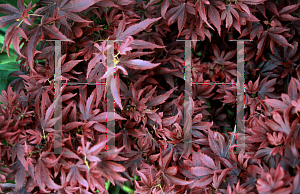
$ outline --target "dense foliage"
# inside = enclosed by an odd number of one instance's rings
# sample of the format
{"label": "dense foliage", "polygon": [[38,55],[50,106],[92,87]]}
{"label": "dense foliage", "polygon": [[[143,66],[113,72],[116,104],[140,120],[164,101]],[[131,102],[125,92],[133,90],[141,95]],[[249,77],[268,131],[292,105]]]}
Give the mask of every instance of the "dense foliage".
{"label": "dense foliage", "polygon": [[[0,151],[1,168],[0,181],[14,180],[16,191],[25,184],[26,191],[30,193],[108,193],[113,187],[108,188],[107,183],[111,183],[124,189],[126,181],[131,183],[134,193],[213,193],[244,194],[248,193],[271,194],[300,193],[300,127],[299,123],[300,101],[300,74],[298,45],[300,32],[300,3],[295,0],[181,0],[43,0],[36,4],[24,4],[23,0],[18,0],[17,7],[7,4],[0,4],[0,11],[7,15],[0,18],[0,28],[10,25],[6,32],[3,49],[13,45],[21,71],[15,71],[12,75],[17,77],[0,97]],[[192,123],[192,153],[182,153],[186,128],[184,121],[184,43],[176,39],[197,39],[202,41],[192,42],[192,81],[200,83],[209,82],[236,82],[236,43],[228,39],[253,39],[245,44],[245,119],[246,151],[254,154],[232,154],[235,148],[231,145],[234,136],[230,132],[235,127],[236,85],[196,84],[192,87],[193,106]],[[113,115],[107,112],[107,93],[105,85],[62,85],[62,118],[63,154],[48,154],[54,150],[54,126],[58,119],[53,117],[55,105],[54,93],[54,46],[50,40],[67,40],[62,43],[62,82],[109,82],[115,102],[116,144],[113,148],[106,145],[114,139],[106,139],[106,123]],[[115,42],[115,67],[108,67],[106,62],[107,50],[106,40],[124,40]],[[105,153],[106,149],[115,150],[114,154]],[[106,78],[113,75],[116,82]]]}

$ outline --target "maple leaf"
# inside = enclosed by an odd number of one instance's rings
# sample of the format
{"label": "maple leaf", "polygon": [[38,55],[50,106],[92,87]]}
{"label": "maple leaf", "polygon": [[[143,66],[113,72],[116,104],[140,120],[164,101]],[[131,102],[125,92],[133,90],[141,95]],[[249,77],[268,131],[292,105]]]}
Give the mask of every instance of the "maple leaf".
{"label": "maple leaf", "polygon": [[298,166],[297,169],[297,173],[295,177],[294,178],[293,183],[293,187],[292,194],[295,194],[300,192],[300,170]]}
{"label": "maple leaf", "polygon": [[[113,73],[108,74],[107,80],[106,81],[107,85],[109,85],[114,99],[121,110],[123,110],[123,107],[121,102],[120,91],[120,81],[119,72],[117,72],[114,76]],[[109,71],[112,72],[114,71]],[[111,68],[110,70],[112,70]]]}
{"label": "maple leaf", "polygon": [[[243,194],[247,194],[247,190],[242,186],[240,185],[240,181],[238,181],[238,183],[236,185],[230,186],[228,182],[227,190],[227,194],[232,194],[236,193]],[[250,193],[253,194],[255,193]]]}
{"label": "maple leaf", "polygon": [[26,177],[26,171],[24,166],[21,162],[21,161],[17,159],[14,164],[10,166],[10,170],[12,170],[15,175],[15,183],[16,181],[15,189],[17,190],[21,189],[25,181]]}
{"label": "maple leaf", "polygon": [[97,189],[98,189],[100,193],[108,193],[105,188],[105,183],[101,175],[101,173],[97,168],[97,163],[92,163],[90,166],[89,170],[87,171],[86,172],[87,181],[89,185],[89,187],[94,193],[96,188]]}
{"label": "maple leaf", "polygon": [[57,105],[59,96],[57,97],[55,101],[48,107],[46,112],[45,113],[46,99],[46,94],[47,96],[46,92],[43,96],[41,104],[41,106],[40,111],[36,114],[40,116],[38,118],[38,122],[42,130],[44,130],[48,132],[54,132],[54,129],[52,128],[55,124],[60,118],[61,117],[53,118],[51,119],[52,116],[54,112],[55,106]]}
{"label": "maple leaf", "polygon": [[233,58],[235,56],[236,52],[236,50],[232,51],[226,53],[226,56],[225,54],[225,50],[224,50],[221,52],[217,45],[213,44],[212,46],[214,54],[214,56],[210,56],[210,57],[213,61],[213,63],[215,63],[223,65],[229,65],[233,63],[230,61],[229,60]]}
{"label": "maple leaf", "polygon": [[205,154],[201,153],[199,153],[198,155],[197,153],[197,158],[201,161],[202,165],[203,166],[199,166],[191,167],[189,171],[191,173],[199,178],[194,182],[192,187],[203,187],[210,184],[213,180],[214,172],[222,172],[221,168],[220,170],[220,165],[219,161],[215,163],[212,158]]}
{"label": "maple leaf", "polygon": [[98,114],[100,110],[99,109],[93,110],[93,108],[95,100],[95,95],[96,91],[94,89],[90,96],[86,101],[86,103],[85,104],[84,100],[80,94],[80,98],[79,107],[81,113],[79,117],[83,122],[84,120],[83,130],[91,130],[89,129],[92,125],[94,129],[103,133],[107,133],[105,132],[111,133],[111,132],[106,130],[106,127],[102,124],[100,123],[104,123],[112,120],[113,119],[122,120],[126,120],[120,116],[116,113],[108,112],[103,112],[99,114]]}
{"label": "maple leaf", "polygon": [[298,112],[300,112],[300,99],[298,99],[296,103],[296,101],[292,101],[291,104],[295,107],[295,111]]}
{"label": "maple leaf", "polygon": [[106,41],[104,41],[101,43],[101,47],[98,43],[94,43],[94,46],[102,53],[94,53],[94,56],[92,60],[91,59],[88,65],[87,74],[87,78],[89,81],[90,75],[90,74],[93,68],[95,68],[96,65],[100,62],[105,63],[106,56],[103,54],[111,47],[110,45],[106,45]]}
{"label": "maple leaf", "polygon": [[209,129],[208,132],[208,136],[209,144],[211,148],[212,151],[218,156],[223,158],[227,158],[229,157],[228,150],[230,143],[230,141],[228,141],[226,142],[224,137],[221,133],[217,132],[214,132]]}
{"label": "maple leaf", "polygon": [[9,14],[10,15],[0,17],[0,28],[2,28],[13,22],[17,21],[17,25],[18,25],[24,21],[27,25],[33,25],[33,23],[31,19],[29,18],[29,14],[26,12],[28,12],[34,7],[31,7],[31,2],[25,9],[25,5],[23,1],[24,0],[18,0],[17,5],[19,9],[19,10],[11,5],[9,4],[0,4],[0,12],[1,12],[5,14]]}
{"label": "maple leaf", "polygon": [[267,133],[267,135],[269,142],[273,145],[278,146],[276,145],[281,145],[285,140],[285,135],[284,137],[283,132],[279,132],[278,135],[277,137],[277,135],[274,131],[272,136],[270,133]]}
{"label": "maple leaf", "polygon": [[254,124],[251,130],[252,135],[247,137],[247,141],[248,140],[252,142],[262,142],[267,141],[267,136],[266,134],[270,131],[267,125],[263,121],[259,120],[256,118],[254,118],[255,122],[255,126]]}
{"label": "maple leaf", "polygon": [[137,59],[129,59],[123,60],[125,59],[121,57],[120,59],[120,63],[130,68],[135,69],[142,70],[151,69],[158,66],[159,65],[161,64],[159,63],[152,63],[148,61]]}
{"label": "maple leaf", "polygon": [[283,168],[279,165],[278,165],[275,171],[274,167],[273,169],[272,167],[269,173],[263,173],[263,176],[259,179],[257,180],[257,184],[256,186],[259,192],[259,194],[264,194],[272,192],[277,193],[288,194],[290,193],[292,189],[291,187],[285,188],[283,188],[283,187],[288,184],[286,183],[282,180],[284,177],[285,173]]}
{"label": "maple leaf", "polygon": [[146,194],[155,193],[159,193],[161,192],[157,191],[157,186],[159,182],[159,180],[158,171],[157,173],[152,166],[145,169],[141,169],[140,171],[136,169],[136,173],[141,177],[141,180],[139,181],[134,180],[134,181],[136,188],[136,193],[148,193]]}
{"label": "maple leaf", "polygon": [[143,122],[146,116],[153,121],[159,124],[160,128],[162,127],[162,123],[161,118],[156,112],[150,109],[147,109],[147,106],[152,107],[163,103],[173,91],[174,90],[171,90],[167,92],[163,95],[158,96],[153,99],[149,100],[153,94],[155,89],[154,87],[143,99],[142,95],[147,88],[141,89],[137,91],[134,87],[137,87],[132,84],[129,87],[128,97],[132,100],[130,104],[128,106],[127,104],[127,109],[125,113],[126,115],[130,116],[130,119],[134,118],[137,122],[140,122],[143,117]]}
{"label": "maple leaf", "polygon": [[57,29],[55,25],[48,25],[51,23],[57,20],[58,19],[48,18],[46,19],[42,19],[41,24],[36,26],[30,30],[30,36],[27,47],[27,57],[30,67],[32,67],[35,54],[36,54],[36,47],[39,41],[47,36],[54,39],[63,40],[67,40],[72,42],[74,41],[70,40],[63,34]]}
{"label": "maple leaf", "polygon": [[226,20],[226,25],[224,26],[228,29],[232,26],[240,33],[241,33],[240,28],[241,26],[239,20],[239,15],[236,9],[236,5],[230,4],[229,3],[226,7],[225,11],[224,9],[221,15],[221,21]]}
{"label": "maple leaf", "polygon": [[166,185],[168,187],[172,186],[172,184],[179,185],[187,185],[191,183],[193,183],[193,181],[191,181],[183,180],[175,176],[177,173],[177,166],[172,166],[168,167],[172,157],[173,151],[172,147],[169,149],[164,150],[166,151],[160,152],[160,156],[159,163],[161,168],[158,174],[162,176],[162,180]]}
{"label": "maple leaf", "polygon": [[[181,36],[184,36],[185,34],[185,39],[187,40],[191,39],[194,40],[198,40],[198,37],[200,37],[202,41],[204,40],[205,36],[203,31],[207,32],[208,30],[205,28],[202,30],[200,25],[199,24],[196,20],[192,20],[189,28],[183,29]],[[192,47],[195,51],[197,42],[196,41],[192,41]],[[210,38],[212,37],[208,36],[209,40]],[[205,33],[206,35],[208,34],[206,33]]]}
{"label": "maple leaf", "polygon": [[29,141],[33,144],[35,144],[39,145],[41,142],[43,138],[41,132],[35,129],[28,129],[30,130],[26,130],[26,133],[30,134],[30,138],[29,136],[28,141]]}
{"label": "maple leaf", "polygon": [[214,107],[212,111],[212,115],[213,123],[214,124],[213,128],[219,128],[221,126],[225,126],[229,127],[229,125],[225,122],[225,118],[228,116],[226,114],[222,114],[222,111],[224,107],[224,104],[223,106],[217,109]]}
{"label": "maple leaf", "polygon": [[215,26],[218,32],[219,36],[221,36],[221,18],[218,9],[223,10],[226,8],[224,2],[220,1],[215,1],[201,0],[197,0],[196,5],[195,3],[195,8],[198,12],[201,19],[212,29],[214,29],[208,21],[208,17],[209,18],[211,23]]}
{"label": "maple leaf", "polygon": [[[271,128],[275,131],[281,131],[285,133],[287,136],[290,133],[291,129],[289,119],[287,112],[287,110],[290,110],[291,106],[290,106],[285,109],[283,119],[284,117],[284,121],[283,122],[282,118],[279,113],[275,112],[273,113],[273,117],[274,121],[270,120],[267,120],[265,123]],[[275,120],[276,122],[276,123],[274,122]]]}
{"label": "maple leaf", "polygon": [[161,5],[161,14],[164,19],[166,19],[166,14],[167,10],[169,7],[171,3],[171,0],[163,0],[162,4]]}
{"label": "maple leaf", "polygon": [[212,186],[216,189],[219,189],[225,178],[228,173],[228,172],[234,168],[236,167],[231,167],[233,168],[227,168],[222,171],[220,175],[221,176],[217,176],[216,170],[214,173]]}
{"label": "maple leaf", "polygon": [[[299,83],[296,79],[292,78],[289,84],[288,89],[288,94],[281,93],[281,99],[283,100],[271,99],[265,99],[264,102],[265,102],[269,105],[274,108],[274,111],[277,111],[283,113],[287,106],[291,104],[296,107],[297,107],[297,101],[296,103],[297,97],[297,89],[297,85],[299,85]],[[297,113],[295,109],[293,113]]]}
{"label": "maple leaf", "polygon": [[237,0],[240,2],[251,5],[257,5],[262,4],[266,1],[268,0]]}
{"label": "maple leaf", "polygon": [[168,25],[172,25],[176,20],[178,24],[178,28],[179,32],[177,38],[179,37],[186,22],[188,13],[195,15],[195,10],[194,6],[191,2],[183,3],[183,1],[181,0],[174,0],[174,4],[177,6],[172,8],[167,12],[166,16],[166,20],[168,20]]}
{"label": "maple leaf", "polygon": [[88,167],[82,162],[84,161],[78,161],[76,164],[72,163],[69,162],[67,166],[63,167],[67,170],[70,170],[66,178],[66,181],[70,183],[71,187],[75,187],[77,184],[78,183],[83,186],[87,189],[89,188],[88,182],[86,180],[82,175],[81,172],[85,172],[88,171]]}
{"label": "maple leaf", "polygon": [[[118,61],[119,64],[118,69],[121,69],[123,73],[127,74],[127,71],[121,66],[119,65],[123,65],[128,67],[134,69],[144,70],[153,68],[161,64],[159,63],[151,63],[151,62],[138,59],[131,59],[139,56],[147,54],[145,53],[132,53],[130,54],[121,56],[119,60]],[[114,74],[116,69],[113,67],[107,69],[107,72],[102,78],[108,77],[106,82],[111,88],[112,93],[115,100],[118,105],[121,109],[122,110],[123,108],[121,103],[120,92],[120,76],[118,71],[114,76]]]}
{"label": "maple leaf", "polygon": [[46,186],[50,189],[60,189],[61,187],[55,183],[51,177],[51,172],[50,174],[49,168],[50,168],[57,164],[57,163],[60,158],[60,155],[58,158],[52,159],[49,157],[46,156],[49,154],[43,153],[42,153],[40,158],[37,161],[37,163],[35,167],[35,180],[39,187],[42,192],[49,193],[51,192],[46,190]]}
{"label": "maple leaf", "polygon": [[[137,35],[137,37],[138,39],[132,41],[132,42],[129,46],[133,49],[149,49],[153,50],[156,48],[163,48],[166,52],[166,49],[163,42],[162,37],[164,37],[160,34],[156,32],[150,32],[152,33],[144,32],[140,34],[142,35]],[[158,27],[159,26],[155,26],[157,30]]]}
{"label": "maple leaf", "polygon": [[296,63],[296,62],[299,58],[300,54],[296,54],[295,50],[298,50],[298,43],[295,41],[294,40],[292,44],[294,47],[294,49],[290,48],[291,47],[286,46],[283,48],[283,52],[284,53],[280,52],[279,48],[275,47],[273,55],[270,55],[271,59],[272,59],[272,63],[274,63],[278,66],[279,66],[280,71],[283,70],[285,70],[281,74],[280,78],[285,78],[288,74],[292,75],[294,70],[298,67]]}
{"label": "maple leaf", "polygon": [[78,0],[68,0],[64,1],[50,0],[42,0],[37,4],[42,5],[47,5],[37,9],[34,14],[43,15],[43,14],[47,17],[58,17],[61,23],[71,30],[71,28],[67,20],[68,19],[72,20],[76,22],[92,22],[83,19],[75,13],[80,12],[86,9],[99,1],[100,0],[88,0],[84,1]]}
{"label": "maple leaf", "polygon": [[[120,76],[118,70],[122,70],[123,74],[128,75],[127,71],[122,65],[129,67],[129,68],[142,70],[151,69],[161,64],[159,63],[153,63],[146,61],[138,59],[133,58],[147,54],[149,52],[144,52],[128,53],[125,51],[130,51],[131,49],[130,45],[132,45],[133,39],[131,35],[136,33],[130,26],[123,34],[122,36],[126,37],[125,43],[123,43],[116,49],[120,52],[117,53],[123,55],[119,58],[115,55],[114,62],[114,67],[108,67],[106,73],[99,79],[107,78],[106,82],[110,87],[114,98],[118,106],[123,109],[121,102],[120,93],[120,80],[119,82]],[[95,56],[90,62],[88,68],[88,74],[100,60],[104,63],[105,58],[103,54],[95,54]],[[104,48],[104,44],[103,42],[102,47],[99,46],[97,47],[102,53],[109,48]],[[138,28],[142,28],[138,26],[140,26],[142,22],[140,24],[136,24]],[[117,35],[118,36],[121,34]]]}
{"label": "maple leaf", "polygon": [[217,100],[222,99],[223,104],[224,103],[227,103],[233,105],[235,104],[236,100],[236,87],[234,86],[224,85],[226,86],[221,85],[220,85],[218,90],[217,88],[217,92],[219,93],[215,98],[214,96],[213,100]]}
{"label": "maple leaf", "polygon": [[274,23],[281,23],[277,20],[284,21],[296,21],[300,19],[298,18],[293,16],[288,13],[290,13],[298,9],[300,3],[283,7],[279,12],[278,10],[279,6],[277,6],[273,3],[275,2],[266,2],[265,5],[265,7],[269,9],[274,15],[274,19],[271,21]]}
{"label": "maple leaf", "polygon": [[[78,151],[84,155],[85,159],[87,159],[91,162],[98,162],[101,160],[96,156],[106,144],[106,142],[101,142],[95,145],[91,148],[89,148],[91,144],[90,142],[86,142],[86,146],[82,137],[81,140],[82,147],[78,147]],[[87,164],[87,161],[86,162]]]}
{"label": "maple leaf", "polygon": [[19,143],[17,143],[12,149],[12,158],[14,162],[16,155],[18,159],[24,167],[24,168],[27,172],[28,168],[28,163],[25,158],[25,156],[27,153],[25,151],[25,145],[23,145]]}
{"label": "maple leaf", "polygon": [[272,54],[274,51],[275,43],[277,43],[282,46],[288,46],[294,49],[294,46],[291,44],[289,44],[285,37],[287,37],[287,35],[285,34],[281,35],[281,33],[283,33],[289,30],[288,28],[282,27],[274,27],[274,26],[265,31],[260,31],[261,35],[262,34],[259,38],[259,42],[257,45],[257,52],[255,60],[259,60],[258,59],[262,54],[264,49],[267,42],[269,43],[270,41],[270,47]]}
{"label": "maple leaf", "polygon": [[[195,85],[194,83],[193,88],[193,96],[200,100],[201,103],[205,103],[206,101],[204,100],[213,96],[213,94],[211,94],[212,90],[216,87],[214,85],[210,85],[206,80],[205,84],[206,83],[208,84]],[[203,83],[203,76],[201,75],[197,80],[196,84],[197,83]]]}
{"label": "maple leaf", "polygon": [[20,97],[20,95],[15,93],[12,89],[11,85],[10,87],[9,85],[7,91],[6,90],[2,90],[1,93],[3,95],[0,95],[0,102],[4,104],[2,105],[5,107],[14,107],[18,104],[17,103],[16,99],[19,99]]}
{"label": "maple leaf", "polygon": [[120,164],[113,161],[126,161],[127,159],[120,156],[119,157],[119,153],[124,147],[125,146],[122,147],[117,149],[113,148],[107,148],[114,151],[113,153],[109,154],[100,154],[99,158],[100,158],[101,161],[97,163],[97,167],[103,176],[113,183],[114,185],[114,180],[123,182],[128,180],[124,178],[117,173],[122,172],[123,172],[126,170],[123,165]]}
{"label": "maple leaf", "polygon": [[161,95],[155,97],[150,100],[145,104],[148,106],[154,106],[164,103],[177,88],[178,87],[174,88]]}
{"label": "maple leaf", "polygon": [[[144,161],[143,156],[144,156],[148,153],[149,153],[152,148],[153,144],[152,136],[149,132],[148,134],[148,129],[142,126],[141,130],[130,129],[128,132],[129,134],[135,136],[133,137],[139,138],[132,141],[133,147],[133,149],[125,149],[124,156],[129,157],[129,158],[124,164],[124,168],[129,168],[134,172],[136,168],[137,167],[142,164],[142,161]],[[126,126],[126,127],[131,128],[133,128],[133,126],[130,127],[130,123],[128,122]]]}
{"label": "maple leaf", "polygon": [[132,47],[128,46],[133,42],[133,38],[132,36],[128,36],[125,41],[125,42],[120,45],[122,46],[117,47],[117,49],[118,53],[122,55],[126,55],[126,52],[132,50]]}
{"label": "maple leaf", "polygon": [[19,38],[18,34],[20,34],[24,39],[28,40],[28,38],[26,34],[23,30],[23,29],[18,26],[15,26],[18,24],[14,23],[16,24],[12,24],[7,30],[4,38],[3,45],[1,52],[3,52],[5,46],[7,47],[6,50],[6,51],[9,57],[9,49],[11,42],[13,43],[13,47],[14,47],[16,51],[20,56],[25,58],[25,56],[20,52],[19,45]]}
{"label": "maple leaf", "polygon": [[160,16],[159,18],[147,19],[145,20],[140,22],[140,23],[132,25],[129,27],[124,31],[125,27],[125,19],[123,15],[123,20],[119,23],[119,27],[118,30],[115,35],[117,40],[124,40],[129,36],[135,35],[149,27],[155,22],[162,18]]}
{"label": "maple leaf", "polygon": [[[28,101],[30,101],[34,99],[35,104],[39,104],[37,103],[40,102],[42,97],[44,94],[48,94],[51,87],[53,87],[53,84],[49,86],[49,85],[44,86],[43,82],[47,81],[47,78],[39,74],[35,71],[33,70],[31,76],[25,75],[20,75],[18,76],[25,80],[26,80],[25,89],[28,91],[26,92],[31,92],[32,95],[28,96],[27,102]],[[36,112],[38,112],[37,107],[36,108]],[[48,95],[46,98],[49,99]],[[28,68],[28,67],[29,66],[25,67]]]}
{"label": "maple leaf", "polygon": [[[262,99],[266,98],[264,97],[266,96],[274,98],[278,98],[278,95],[277,94],[273,92],[275,88],[272,86],[274,86],[276,82],[276,78],[275,78],[271,80],[267,81],[268,79],[268,77],[265,78],[260,82],[259,87],[258,96]],[[259,76],[258,81],[260,77],[261,76]]]}

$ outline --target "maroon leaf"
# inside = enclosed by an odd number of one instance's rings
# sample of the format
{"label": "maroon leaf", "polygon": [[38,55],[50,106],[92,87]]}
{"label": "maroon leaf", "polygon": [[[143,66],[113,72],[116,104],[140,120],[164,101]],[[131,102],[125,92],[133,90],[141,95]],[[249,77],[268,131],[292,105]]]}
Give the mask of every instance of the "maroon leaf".
{"label": "maroon leaf", "polygon": [[135,69],[142,70],[151,69],[158,66],[159,65],[161,64],[159,63],[151,63],[151,62],[138,59],[132,59],[128,60],[120,60],[121,63],[130,68]]}
{"label": "maroon leaf", "polygon": [[157,96],[152,99],[148,102],[147,101],[146,105],[151,107],[154,106],[164,103],[166,99],[168,99],[171,94],[172,94],[175,89],[176,91],[176,88],[174,88],[164,94]]}
{"label": "maroon leaf", "polygon": [[62,6],[64,7],[61,9],[67,12],[80,12],[86,9],[92,5],[98,2],[100,0],[87,0],[83,1],[79,0],[74,0],[70,1],[67,1],[69,2]]}
{"label": "maroon leaf", "polygon": [[159,18],[149,19],[147,19],[137,24],[135,24],[126,29],[125,31],[120,34],[116,37],[119,40],[125,40],[127,36],[135,35],[136,34],[147,28],[155,22],[159,20],[160,19],[162,18],[160,16]]}

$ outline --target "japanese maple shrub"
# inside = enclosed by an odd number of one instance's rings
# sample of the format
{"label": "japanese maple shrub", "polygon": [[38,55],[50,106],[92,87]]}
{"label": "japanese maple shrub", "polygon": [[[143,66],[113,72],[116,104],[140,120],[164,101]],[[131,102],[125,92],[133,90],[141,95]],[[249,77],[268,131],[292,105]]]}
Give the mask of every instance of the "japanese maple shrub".
{"label": "japanese maple shrub", "polygon": [[[0,18],[0,28],[10,25],[6,32],[2,50],[12,45],[18,57],[16,62],[21,70],[10,74],[17,77],[0,96],[0,152],[1,170],[0,181],[14,180],[15,191],[21,189],[24,184],[28,193],[113,193],[115,188],[129,188],[128,192],[145,194],[182,193],[296,194],[300,193],[300,127],[299,123],[300,101],[300,74],[298,45],[300,32],[300,2],[295,0],[106,0],[41,0],[36,4],[25,4],[22,0],[18,0],[17,7],[7,4],[0,4],[0,11],[6,15]],[[237,74],[236,43],[228,40],[241,38],[253,41],[245,41],[245,152],[235,153],[234,138],[236,99],[236,85],[208,83],[235,83]],[[192,82],[197,84],[192,84],[192,127],[184,123],[185,71],[185,42],[176,40],[202,40],[192,42]],[[54,40],[61,40],[61,95],[55,98],[55,44]],[[62,152],[54,155],[55,124],[62,120]],[[114,40],[113,66],[108,65],[108,52],[112,45],[107,40]],[[54,117],[58,97],[62,102],[62,117]],[[111,107],[107,107],[109,99],[115,99],[115,113],[110,112]],[[113,132],[105,125],[115,119],[115,128]],[[190,132],[193,139],[185,143],[185,137]],[[184,144],[191,144],[191,150],[184,152]],[[6,190],[5,185],[0,183],[0,191]]]}

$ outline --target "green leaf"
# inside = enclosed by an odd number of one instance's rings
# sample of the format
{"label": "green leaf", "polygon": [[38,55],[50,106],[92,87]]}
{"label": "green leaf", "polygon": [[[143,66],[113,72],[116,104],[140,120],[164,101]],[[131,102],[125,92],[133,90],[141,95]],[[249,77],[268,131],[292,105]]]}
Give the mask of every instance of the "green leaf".
{"label": "green leaf", "polygon": [[9,146],[8,142],[5,140],[2,141],[3,145],[8,146]]}
{"label": "green leaf", "polygon": [[122,188],[122,190],[128,193],[133,194],[134,192],[134,190],[129,187],[125,185],[123,185]]}
{"label": "green leaf", "polygon": [[105,181],[105,189],[108,190],[110,186],[110,182],[109,179],[106,183]]}
{"label": "green leaf", "polygon": [[0,56],[0,95],[2,95],[2,90],[6,90],[7,87],[9,83],[9,81],[13,81],[12,80],[17,78],[14,77],[9,77],[9,74],[15,71],[19,71],[20,69],[20,67],[15,65],[17,57],[16,56],[14,57],[9,58],[6,53],[1,53]]}
{"label": "green leaf", "polygon": [[[0,0],[0,4],[9,4],[15,7],[17,7],[17,0]],[[1,12],[1,14],[2,14],[2,13]]]}
{"label": "green leaf", "polygon": [[24,0],[24,4],[27,6],[30,2],[32,2],[31,5],[36,4],[41,0]]}

